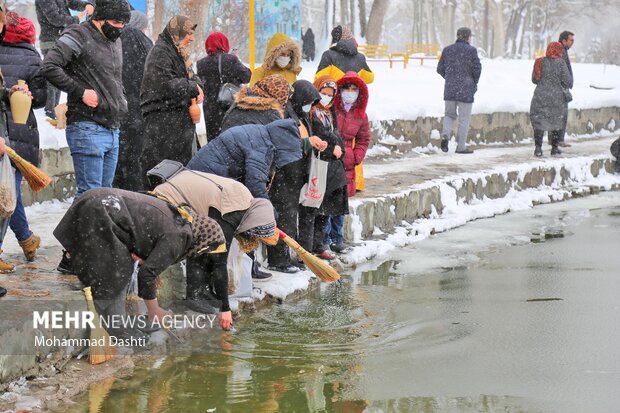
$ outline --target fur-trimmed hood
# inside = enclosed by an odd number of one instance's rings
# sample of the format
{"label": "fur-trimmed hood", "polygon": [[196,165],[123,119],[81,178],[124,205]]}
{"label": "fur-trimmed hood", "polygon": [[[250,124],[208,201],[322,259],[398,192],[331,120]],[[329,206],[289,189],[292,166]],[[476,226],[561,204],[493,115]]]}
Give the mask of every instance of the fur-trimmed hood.
{"label": "fur-trimmed hood", "polygon": [[238,108],[246,110],[255,110],[259,111],[276,110],[283,118],[284,114],[284,108],[274,99],[257,96],[252,94],[250,88],[247,85],[241,86],[240,90],[235,97],[235,103]]}
{"label": "fur-trimmed hood", "polygon": [[271,38],[268,44],[263,63],[263,67],[268,70],[279,68],[276,63],[276,60],[282,52],[289,52],[291,56],[291,61],[285,69],[289,70],[297,75],[301,72],[300,62],[301,64],[301,50],[298,44],[283,33],[278,32]]}
{"label": "fur-trimmed hood", "polygon": [[359,93],[358,98],[351,109],[360,118],[364,116],[365,114],[369,96],[368,88],[366,84],[363,80],[357,73],[350,71],[337,81],[338,91],[334,99],[335,108],[342,108],[343,104],[341,94],[343,86],[350,84],[355,84],[359,89]]}

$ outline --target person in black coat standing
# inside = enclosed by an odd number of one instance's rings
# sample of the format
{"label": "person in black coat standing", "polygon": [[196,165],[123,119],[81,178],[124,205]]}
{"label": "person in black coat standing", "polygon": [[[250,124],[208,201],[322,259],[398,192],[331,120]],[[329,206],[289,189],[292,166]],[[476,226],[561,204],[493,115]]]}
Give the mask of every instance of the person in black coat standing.
{"label": "person in black coat standing", "polygon": [[[269,191],[269,197],[277,213],[277,226],[294,239],[299,239],[303,235],[297,230],[313,218],[316,210],[312,208],[301,207],[299,203],[301,189],[307,180],[309,157],[312,151],[309,139],[303,149],[304,158],[276,169]],[[308,80],[298,80],[293,85],[294,92],[290,100],[292,111],[291,116],[306,129],[308,135],[312,135],[311,123],[308,117],[311,107],[321,99],[319,93]],[[299,271],[298,261],[291,261],[288,246],[282,242],[275,246],[267,248],[269,265],[268,269],[281,272],[292,273]],[[319,150],[323,151],[328,144],[319,140]],[[298,228],[298,217],[300,224]]]}
{"label": "person in black coat standing", "polygon": [[[94,8],[94,1],[70,0],[35,0],[35,7],[38,21],[40,26],[39,46],[44,57],[59,38],[63,30],[67,27],[74,24],[78,24],[83,20],[85,15],[92,15]],[[61,91],[49,82],[45,107],[45,112],[48,117],[55,119],[55,115],[54,108],[58,105]],[[71,14],[71,10],[81,11],[76,17]]]}
{"label": "person in black coat standing", "polygon": [[144,73],[145,61],[150,50],[153,46],[153,42],[144,32],[148,24],[147,16],[140,12],[133,9],[130,21],[123,31],[121,38],[123,53],[123,66],[122,77],[128,108],[128,112],[121,123],[119,137],[119,157],[113,185],[115,187],[132,191],[138,191],[142,189],[143,179],[143,172],[140,167],[140,158],[144,145],[144,120],[140,108],[140,91]]}
{"label": "person in black coat standing", "polygon": [[[39,136],[36,119],[32,109],[44,107],[46,101],[47,89],[46,80],[38,73],[43,61],[34,45],[36,37],[34,24],[29,20],[10,11],[7,15],[6,33],[3,40],[0,44],[0,65],[6,86],[10,88],[17,85],[19,79],[25,80],[32,95],[32,105],[26,124],[15,124],[9,111],[8,114],[8,132],[11,142],[11,147],[22,157],[34,165],[39,166]],[[9,224],[23,250],[27,261],[33,261],[36,255],[36,251],[40,244],[40,237],[33,234],[30,229],[21,196],[21,186],[22,176],[18,169],[15,169],[16,197],[17,202],[14,212],[10,219]],[[0,242],[0,248],[4,239],[2,235]]]}
{"label": "person in black coat standing", "polygon": [[[147,56],[143,81],[141,88],[141,110],[145,120],[144,140],[144,149],[140,159],[141,168],[145,173],[165,159],[174,160],[186,165],[190,160],[196,147],[196,129],[188,110],[194,98],[199,105],[203,102],[204,96],[200,79],[194,74],[188,48],[189,44],[193,42],[196,25],[186,16],[175,16],[170,20]],[[143,178],[144,188],[149,187],[145,174]]]}
{"label": "person in black coat standing", "polygon": [[[571,62],[568,52],[574,43],[574,33],[567,31],[563,31],[560,35],[558,40],[562,45],[564,50],[563,59],[567,67],[574,85],[574,80]],[[568,107],[568,100],[566,103],[566,114],[563,118],[563,126],[559,133],[559,140],[558,145],[561,147],[570,147],[571,145],[565,142],[566,127],[567,123]],[[572,99],[572,94],[569,98]]]}
{"label": "person in black coat standing", "polygon": [[443,124],[441,147],[442,151],[447,152],[453,124],[458,117],[459,121],[456,153],[467,154],[474,152],[466,147],[466,143],[471,113],[478,82],[481,74],[481,65],[476,48],[470,45],[471,31],[468,27],[462,27],[457,30],[457,39],[455,43],[445,48],[438,63],[437,71],[445,80],[444,94],[445,108],[445,114]]}
{"label": "person in black coat standing", "polygon": [[208,55],[197,62],[197,75],[200,77],[204,84],[205,99],[203,103],[203,110],[205,121],[207,140],[210,141],[216,138],[220,133],[226,109],[217,102],[217,97],[222,84],[229,83],[239,86],[250,81],[251,74],[251,70],[242,64],[238,57],[228,52],[230,51],[228,38],[222,32],[213,32],[207,38],[205,44],[205,49]]}
{"label": "person in black coat standing", "polygon": [[308,61],[314,61],[315,57],[315,37],[311,28],[308,28],[306,32],[302,37],[302,56]]}

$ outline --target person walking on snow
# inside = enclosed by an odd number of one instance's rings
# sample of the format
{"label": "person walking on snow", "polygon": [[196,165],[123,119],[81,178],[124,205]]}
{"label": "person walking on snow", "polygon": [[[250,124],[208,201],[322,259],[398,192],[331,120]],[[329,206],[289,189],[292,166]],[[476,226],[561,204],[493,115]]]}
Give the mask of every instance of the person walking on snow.
{"label": "person walking on snow", "polygon": [[438,63],[437,71],[445,80],[444,92],[445,112],[441,142],[441,151],[447,152],[453,124],[458,117],[459,121],[456,153],[463,154],[470,154],[474,151],[467,148],[466,143],[473,102],[481,72],[481,65],[476,48],[470,45],[471,31],[468,27],[462,27],[457,30],[457,39],[455,43],[445,48]]}
{"label": "person walking on snow", "polygon": [[[574,78],[570,58],[568,53],[569,49],[573,46],[574,42],[574,33],[568,31],[564,31],[560,34],[558,42],[562,43],[563,49],[563,59],[567,67],[574,84]],[[568,110],[568,103],[572,100],[572,96],[569,91],[565,94],[566,108],[565,115],[563,119],[561,131],[560,129],[559,133],[559,138],[558,145],[561,147],[570,147],[571,145],[565,142],[565,138],[567,122]],[[568,90],[572,89],[572,85],[568,89]]]}
{"label": "person walking on snow", "polygon": [[270,75],[279,74],[283,76],[291,86],[296,81],[301,69],[300,65],[302,58],[301,50],[298,44],[283,33],[279,32],[272,36],[268,44],[262,65],[253,71],[250,81],[250,87],[259,81]]}
{"label": "person walking on snow", "polygon": [[535,156],[539,157],[543,155],[542,146],[544,131],[548,131],[552,146],[551,155],[560,155],[561,151],[558,147],[561,130],[566,115],[567,107],[565,99],[565,90],[572,86],[572,78],[562,58],[563,50],[561,43],[553,42],[548,45],[546,52],[546,57],[537,59],[535,63],[532,75],[532,81],[536,86],[530,108],[530,119],[534,130],[535,148]]}

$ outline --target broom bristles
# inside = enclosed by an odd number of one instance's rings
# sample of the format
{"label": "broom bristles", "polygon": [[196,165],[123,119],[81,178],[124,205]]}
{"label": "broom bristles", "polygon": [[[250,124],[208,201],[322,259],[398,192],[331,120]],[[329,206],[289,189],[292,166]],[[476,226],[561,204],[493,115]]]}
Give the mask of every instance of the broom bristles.
{"label": "broom bristles", "polygon": [[[100,324],[98,314],[95,308],[90,286],[83,289],[86,298],[88,310],[92,312],[94,315],[96,325],[91,330],[90,338],[91,340],[91,345],[89,351],[89,358],[90,364],[97,365],[95,364],[100,364],[112,358],[116,353],[116,347],[110,345],[110,341],[108,333]],[[92,343],[98,343],[102,341],[106,344],[102,346],[98,345],[92,345]]]}
{"label": "broom bristles", "polygon": [[11,148],[7,146],[6,151],[7,154],[19,170],[33,192],[38,192],[50,184],[52,180],[47,174],[20,156]]}
{"label": "broom bristles", "polygon": [[323,282],[334,282],[339,280],[340,276],[337,271],[324,261],[310,253],[300,246],[296,241],[279,229],[278,229],[280,238],[291,248],[294,250],[308,268]]}

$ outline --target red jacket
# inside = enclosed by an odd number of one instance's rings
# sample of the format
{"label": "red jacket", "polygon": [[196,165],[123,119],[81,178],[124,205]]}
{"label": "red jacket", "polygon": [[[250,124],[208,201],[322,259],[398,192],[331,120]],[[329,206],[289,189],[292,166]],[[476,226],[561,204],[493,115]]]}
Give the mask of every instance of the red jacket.
{"label": "red jacket", "polygon": [[[355,177],[355,166],[362,162],[366,154],[370,140],[370,131],[368,118],[365,112],[368,101],[368,90],[364,81],[354,72],[348,72],[345,76],[338,80],[337,84],[339,92],[334,100],[337,114],[337,119],[338,131],[343,141],[344,147],[344,164],[346,172],[348,197],[354,196],[356,192]],[[357,100],[348,113],[344,108],[340,92],[343,86],[352,83],[359,87],[359,95]]]}

